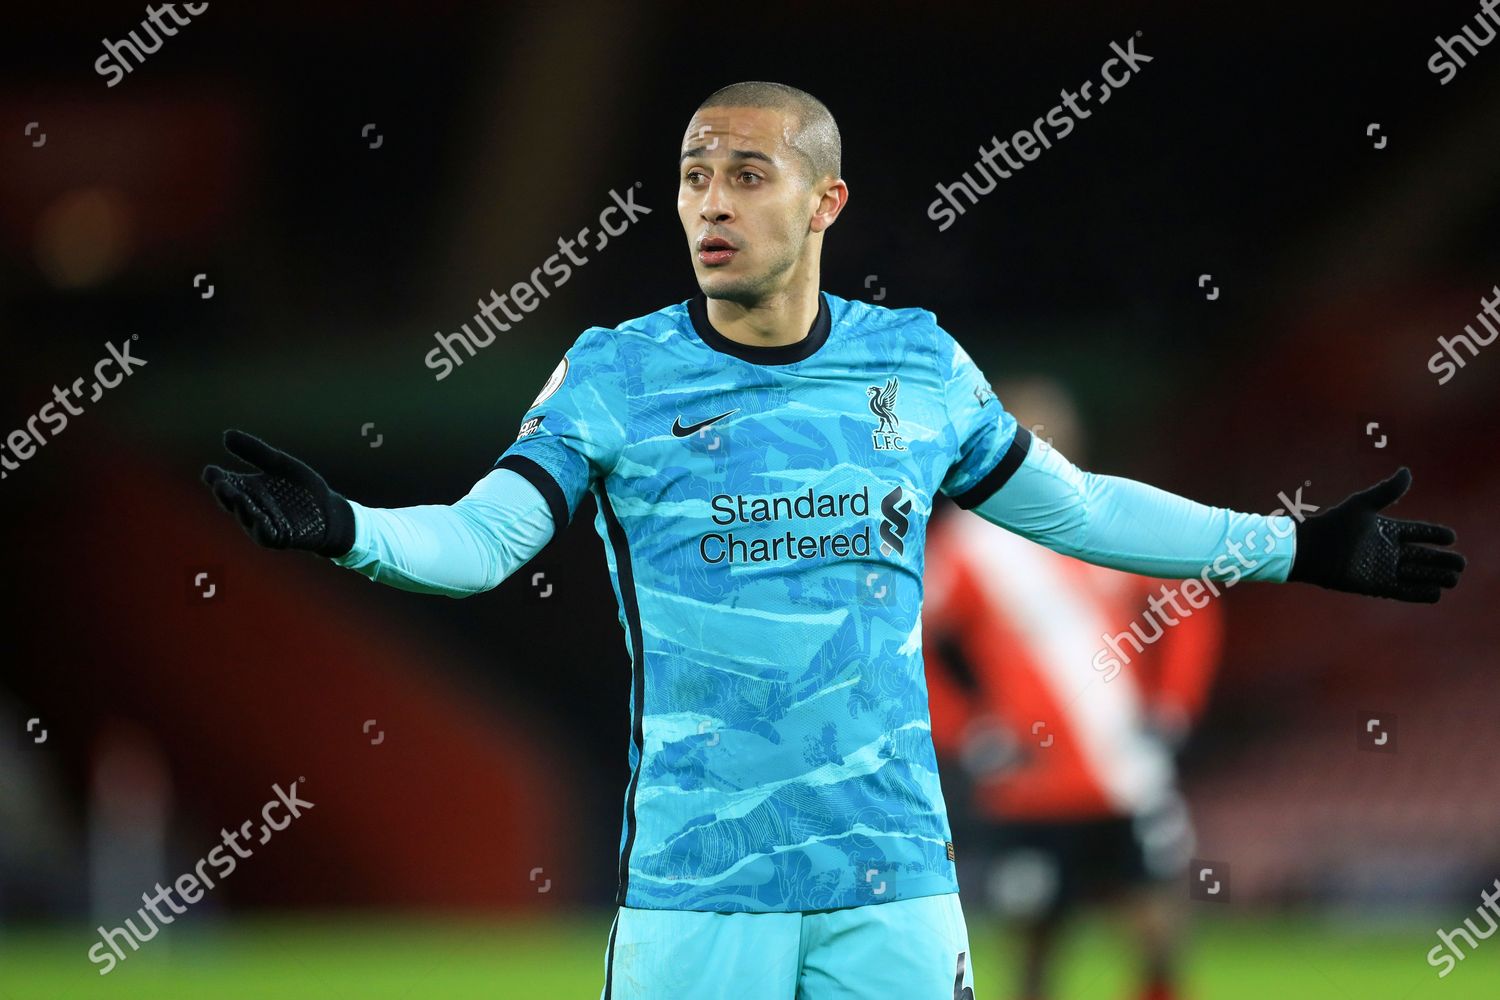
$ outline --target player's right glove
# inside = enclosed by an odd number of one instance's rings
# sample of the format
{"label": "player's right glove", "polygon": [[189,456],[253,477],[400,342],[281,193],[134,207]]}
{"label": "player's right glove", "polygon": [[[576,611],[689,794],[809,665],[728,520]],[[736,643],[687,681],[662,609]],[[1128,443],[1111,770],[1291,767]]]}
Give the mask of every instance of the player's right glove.
{"label": "player's right glove", "polygon": [[1443,589],[1455,587],[1466,562],[1458,552],[1431,547],[1451,545],[1456,539],[1455,531],[1445,526],[1420,521],[1392,519],[1377,513],[1398,500],[1411,485],[1411,473],[1403,467],[1389,479],[1348,497],[1334,507],[1311,516],[1297,524],[1295,559],[1287,580],[1307,582],[1332,589],[1411,602],[1436,603]]}
{"label": "player's right glove", "polygon": [[294,457],[245,432],[229,429],[223,436],[227,451],[261,471],[240,472],[209,465],[201,476],[223,508],[233,514],[256,542],[269,548],[304,550],[328,557],[344,556],[352,549],[355,538],[354,511],[346,499],[329,488],[321,476]]}

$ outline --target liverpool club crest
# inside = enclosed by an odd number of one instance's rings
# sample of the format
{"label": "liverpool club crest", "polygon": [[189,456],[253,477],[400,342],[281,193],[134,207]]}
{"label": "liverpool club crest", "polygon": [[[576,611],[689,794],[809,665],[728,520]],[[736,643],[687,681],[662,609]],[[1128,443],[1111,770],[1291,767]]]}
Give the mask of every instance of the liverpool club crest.
{"label": "liverpool club crest", "polygon": [[895,411],[896,398],[899,387],[899,378],[892,375],[884,386],[867,386],[870,410],[879,420],[878,427],[872,433],[872,446],[877,451],[891,450],[900,451],[906,450],[903,438],[896,432],[900,421]]}

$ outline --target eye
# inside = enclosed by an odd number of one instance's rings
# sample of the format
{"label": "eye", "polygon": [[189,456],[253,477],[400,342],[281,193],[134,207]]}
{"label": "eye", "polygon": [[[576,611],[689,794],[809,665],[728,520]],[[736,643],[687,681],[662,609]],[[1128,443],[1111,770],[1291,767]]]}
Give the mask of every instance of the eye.
{"label": "eye", "polygon": [[688,170],[684,176],[684,182],[691,184],[699,183],[705,176],[701,170],[695,168]]}
{"label": "eye", "polygon": [[754,184],[764,179],[761,176],[750,170],[745,170],[740,173],[740,180],[745,183]]}

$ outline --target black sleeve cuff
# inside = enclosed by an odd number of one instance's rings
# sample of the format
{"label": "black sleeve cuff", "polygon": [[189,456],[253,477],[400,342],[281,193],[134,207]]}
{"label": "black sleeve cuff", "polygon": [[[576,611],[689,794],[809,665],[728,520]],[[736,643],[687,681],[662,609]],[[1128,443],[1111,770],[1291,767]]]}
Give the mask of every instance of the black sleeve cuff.
{"label": "black sleeve cuff", "polygon": [[327,515],[328,527],[323,545],[316,550],[318,554],[328,558],[340,558],[349,554],[353,547],[356,539],[356,527],[352,507],[347,499],[336,493],[331,493]]}
{"label": "black sleeve cuff", "polygon": [[1296,523],[1294,547],[1294,561],[1288,572],[1287,582],[1305,582],[1327,587],[1339,577],[1340,568],[1347,560],[1346,554],[1340,551],[1341,546],[1338,539],[1329,537],[1324,531],[1325,524],[1319,520],[1318,514]]}
{"label": "black sleeve cuff", "polygon": [[570,514],[566,498],[560,486],[548,471],[534,460],[518,454],[510,454],[501,457],[495,465],[495,469],[506,469],[518,473],[536,488],[546,502],[554,522],[554,541],[569,524]]}
{"label": "black sleeve cuff", "polygon": [[1022,464],[1030,448],[1032,435],[1025,427],[1017,426],[1013,441],[994,468],[966,491],[951,498],[957,506],[965,510],[972,509],[985,501],[1003,486]]}

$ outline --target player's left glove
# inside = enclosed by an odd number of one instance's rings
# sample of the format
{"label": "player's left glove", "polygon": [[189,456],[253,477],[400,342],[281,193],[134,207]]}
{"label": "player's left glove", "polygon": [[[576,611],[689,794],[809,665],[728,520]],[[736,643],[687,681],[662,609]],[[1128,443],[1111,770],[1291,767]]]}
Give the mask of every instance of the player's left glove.
{"label": "player's left glove", "polygon": [[1296,556],[1287,580],[1306,582],[1332,589],[1411,602],[1437,603],[1443,589],[1455,587],[1467,562],[1457,551],[1431,547],[1451,545],[1457,537],[1452,528],[1427,522],[1392,519],[1377,513],[1397,501],[1409,488],[1412,476],[1404,466],[1392,477],[1298,523],[1296,537]]}

